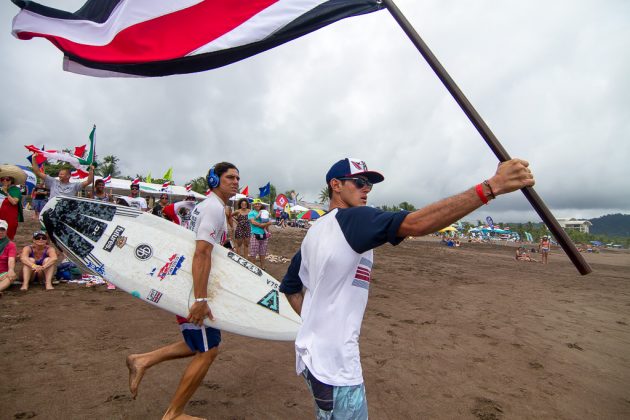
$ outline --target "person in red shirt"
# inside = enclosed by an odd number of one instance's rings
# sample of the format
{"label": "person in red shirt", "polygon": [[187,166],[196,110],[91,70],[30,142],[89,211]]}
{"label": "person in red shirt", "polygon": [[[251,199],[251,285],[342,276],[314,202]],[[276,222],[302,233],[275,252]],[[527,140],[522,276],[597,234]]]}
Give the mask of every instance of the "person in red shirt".
{"label": "person in red shirt", "polygon": [[8,224],[5,220],[0,219],[0,297],[3,291],[8,288],[17,277],[15,271],[15,261],[17,252],[17,248],[14,242],[7,237]]}

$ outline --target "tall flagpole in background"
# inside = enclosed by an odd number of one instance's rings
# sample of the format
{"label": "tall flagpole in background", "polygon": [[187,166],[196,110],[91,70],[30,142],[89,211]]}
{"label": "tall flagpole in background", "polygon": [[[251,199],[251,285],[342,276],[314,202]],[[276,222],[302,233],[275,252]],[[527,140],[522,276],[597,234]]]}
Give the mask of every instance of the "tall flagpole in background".
{"label": "tall flagpole in background", "polygon": [[93,157],[91,165],[93,167],[92,172],[92,197],[94,200],[95,196],[95,175],[94,177],[95,168],[94,164],[96,161],[96,146],[95,137],[96,135],[95,130],[96,126],[94,123],[93,128],[93,137],[92,141],[93,151]]}
{"label": "tall flagpole in background", "polygon": [[[486,142],[497,158],[502,162],[510,160],[510,156],[490,129],[447,72],[392,0],[381,0],[393,17],[410,39],[448,90]],[[592,270],[545,204],[532,187],[526,187],[521,190],[527,199],[557,240],[572,262],[582,275],[589,274]]]}

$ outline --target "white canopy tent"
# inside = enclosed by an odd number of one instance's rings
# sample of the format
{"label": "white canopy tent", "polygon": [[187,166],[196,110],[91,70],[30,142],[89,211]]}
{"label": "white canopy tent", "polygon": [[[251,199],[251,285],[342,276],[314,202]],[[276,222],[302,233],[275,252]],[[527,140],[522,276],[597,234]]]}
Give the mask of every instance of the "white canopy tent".
{"label": "white canopy tent", "polygon": [[[189,195],[193,195],[198,200],[202,200],[207,198],[206,196],[193,191],[188,192],[184,186],[179,186],[171,185],[167,191],[162,191],[162,184],[156,184],[143,182],[139,182],[141,195],[146,195],[156,197],[163,193],[169,194],[172,198],[179,199],[183,199]],[[111,191],[115,195],[129,195],[132,180],[112,178],[105,186],[107,192]],[[85,179],[71,179],[71,182],[81,182]],[[95,180],[103,178],[96,175]],[[91,190],[91,186],[89,186],[85,189]]]}

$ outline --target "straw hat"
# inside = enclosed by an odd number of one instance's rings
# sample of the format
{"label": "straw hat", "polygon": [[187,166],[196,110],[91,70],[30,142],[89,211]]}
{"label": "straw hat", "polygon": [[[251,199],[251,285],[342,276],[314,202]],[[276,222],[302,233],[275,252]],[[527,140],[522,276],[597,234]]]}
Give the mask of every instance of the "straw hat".
{"label": "straw hat", "polygon": [[267,206],[267,203],[263,202],[261,199],[257,198],[253,200],[252,205],[254,205],[259,204],[263,206]]}
{"label": "straw hat", "polygon": [[14,180],[14,184],[25,185],[27,177],[25,172],[17,166],[13,165],[2,164],[0,167],[0,178],[5,177],[12,177]]}

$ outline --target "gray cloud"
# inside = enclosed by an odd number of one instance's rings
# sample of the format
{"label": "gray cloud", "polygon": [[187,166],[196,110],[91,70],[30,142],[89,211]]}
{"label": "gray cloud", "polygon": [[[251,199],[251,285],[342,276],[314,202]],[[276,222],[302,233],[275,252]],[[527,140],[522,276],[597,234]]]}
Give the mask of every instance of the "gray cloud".
{"label": "gray cloud", "polygon": [[[386,182],[376,187],[370,196],[373,204],[395,204],[406,200],[420,206],[465,189],[493,175],[497,160],[387,11],[345,20],[271,51],[221,69],[198,74],[154,79],[97,79],[62,72],[60,52],[45,40],[18,41],[10,35],[11,18],[19,9],[6,1],[0,8],[0,19],[5,29],[2,35],[0,129],[3,145],[2,162],[24,162],[26,144],[66,147],[84,143],[93,123],[97,124],[98,153],[120,156],[123,173],[161,175],[171,165],[178,185],[205,173],[211,163],[226,159],[238,165],[244,182],[253,190],[271,180],[281,191],[292,187],[313,201],[323,186],[325,172],[334,161],[346,156],[359,157],[386,176]],[[630,212],[630,183],[628,175],[630,119],[630,90],[629,27],[630,6],[626,1],[532,2],[474,0],[470,2],[398,0],[398,4],[513,157],[529,159],[537,180],[536,190],[557,217],[592,217],[611,212]],[[523,221],[538,219],[520,193],[501,198],[468,218]],[[80,7],[82,1],[46,1],[47,5],[69,9]]]}

